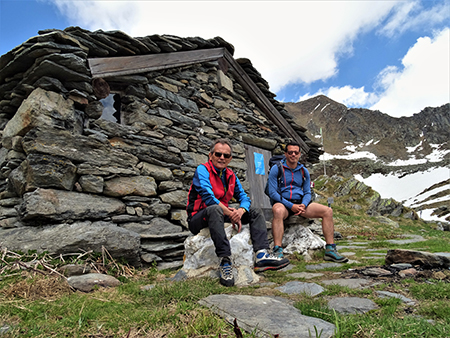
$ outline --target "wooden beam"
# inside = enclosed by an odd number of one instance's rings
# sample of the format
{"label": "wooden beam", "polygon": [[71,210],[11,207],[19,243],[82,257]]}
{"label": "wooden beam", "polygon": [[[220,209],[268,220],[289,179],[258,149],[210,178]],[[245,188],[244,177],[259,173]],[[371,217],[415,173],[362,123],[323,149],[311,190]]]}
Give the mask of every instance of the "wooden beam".
{"label": "wooden beam", "polygon": [[119,57],[99,58],[90,58],[88,61],[91,72],[93,78],[105,78],[114,76],[135,74],[140,73],[188,65],[201,62],[217,60],[223,56],[225,48],[214,48],[212,49],[202,49],[190,51],[144,55]]}
{"label": "wooden beam", "polygon": [[231,54],[226,49],[224,52],[224,57],[230,65],[230,70],[235,78],[256,104],[269,118],[277,126],[287,135],[300,144],[302,150],[306,155],[309,150],[309,146],[305,143],[281,114],[273,105],[269,100],[243,69],[235,60]]}

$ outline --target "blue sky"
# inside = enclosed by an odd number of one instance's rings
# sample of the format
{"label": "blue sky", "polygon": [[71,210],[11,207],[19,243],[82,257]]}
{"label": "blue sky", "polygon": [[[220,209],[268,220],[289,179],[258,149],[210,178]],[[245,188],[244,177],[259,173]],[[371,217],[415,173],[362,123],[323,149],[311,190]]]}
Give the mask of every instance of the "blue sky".
{"label": "blue sky", "polygon": [[69,26],[78,26],[93,31],[97,29],[110,30],[121,30],[134,37],[158,34],[169,34],[182,37],[199,36],[206,38],[220,36],[235,46],[235,58],[244,57],[249,58],[255,67],[270,84],[270,90],[277,94],[278,101],[294,102],[323,94],[350,107],[376,109],[393,116],[410,116],[429,106],[435,107],[450,102],[450,0],[430,1],[341,1],[337,0],[321,1],[132,1],[0,0],[0,56],[35,35],[39,30],[51,28],[63,29]]}

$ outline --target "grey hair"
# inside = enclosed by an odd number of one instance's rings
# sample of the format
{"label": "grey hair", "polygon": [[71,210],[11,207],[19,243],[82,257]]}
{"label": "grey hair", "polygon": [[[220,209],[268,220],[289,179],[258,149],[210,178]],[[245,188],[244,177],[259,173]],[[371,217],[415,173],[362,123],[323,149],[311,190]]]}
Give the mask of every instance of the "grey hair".
{"label": "grey hair", "polygon": [[226,138],[219,138],[221,139],[217,139],[210,148],[210,154],[213,154],[215,147],[218,144],[228,145],[230,147],[231,155],[233,154],[233,149],[230,140]]}

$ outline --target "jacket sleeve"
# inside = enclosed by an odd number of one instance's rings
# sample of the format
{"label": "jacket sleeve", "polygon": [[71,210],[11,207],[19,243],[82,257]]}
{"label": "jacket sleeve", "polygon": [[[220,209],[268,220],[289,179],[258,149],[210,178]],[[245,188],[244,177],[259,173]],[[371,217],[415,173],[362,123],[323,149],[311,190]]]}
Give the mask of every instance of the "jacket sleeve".
{"label": "jacket sleeve", "polygon": [[303,194],[302,203],[307,207],[311,202],[312,195],[311,194],[310,175],[307,169],[305,167],[304,169],[305,179],[303,180],[303,184],[302,188],[303,190]]}
{"label": "jacket sleeve", "polygon": [[207,169],[204,165],[199,165],[196,170],[194,174],[193,181],[193,186],[197,192],[201,195],[203,202],[208,206],[212,205],[219,204],[220,201],[215,197],[210,180],[209,173]]}
{"label": "jacket sleeve", "polygon": [[236,180],[234,192],[234,196],[236,199],[240,204],[240,206],[248,211],[250,210],[251,202],[250,198],[248,196],[244,190],[237,176],[236,175]]}
{"label": "jacket sleeve", "polygon": [[291,209],[293,205],[293,203],[282,197],[281,193],[281,189],[278,189],[278,179],[277,181],[278,173],[278,165],[274,165],[269,172],[268,182],[269,197],[276,203],[282,203],[286,208]]}

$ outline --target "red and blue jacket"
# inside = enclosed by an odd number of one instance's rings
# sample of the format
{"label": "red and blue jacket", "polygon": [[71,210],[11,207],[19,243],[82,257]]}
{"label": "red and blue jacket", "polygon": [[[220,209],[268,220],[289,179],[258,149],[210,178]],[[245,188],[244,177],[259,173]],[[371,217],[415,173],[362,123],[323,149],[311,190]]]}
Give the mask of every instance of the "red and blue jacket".
{"label": "red and blue jacket", "polygon": [[194,174],[193,181],[189,190],[187,206],[188,220],[189,220],[199,211],[211,205],[216,205],[220,202],[226,206],[228,206],[229,201],[234,197],[240,205],[248,211],[250,208],[251,203],[250,199],[243,189],[239,180],[232,170],[228,168],[222,169],[223,181],[219,173],[210,160],[208,162],[198,166]]}
{"label": "red and blue jacket", "polygon": [[295,169],[291,169],[286,163],[285,159],[281,161],[282,174],[280,181],[280,187],[278,187],[277,176],[278,178],[278,166],[274,165],[270,170],[268,179],[269,181],[269,196],[275,203],[278,202],[283,204],[290,210],[294,204],[290,200],[301,200],[303,204],[307,207],[311,202],[310,177],[308,170],[303,165],[299,163]]}

